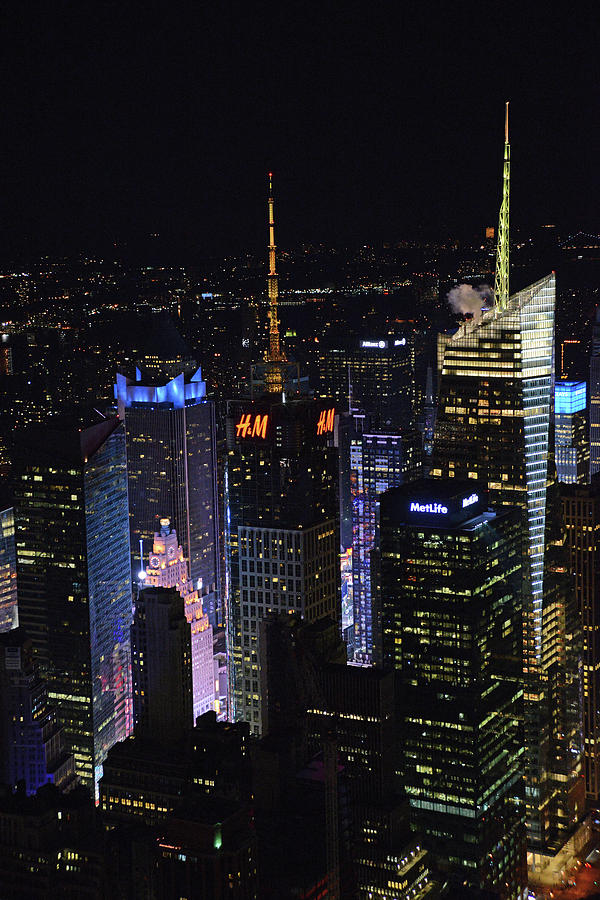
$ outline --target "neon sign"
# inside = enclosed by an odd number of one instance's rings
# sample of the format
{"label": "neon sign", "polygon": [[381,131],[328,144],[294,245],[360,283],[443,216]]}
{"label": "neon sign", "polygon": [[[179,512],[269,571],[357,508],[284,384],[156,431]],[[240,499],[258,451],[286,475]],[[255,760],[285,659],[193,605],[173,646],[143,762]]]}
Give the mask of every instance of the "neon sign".
{"label": "neon sign", "polygon": [[366,348],[374,348],[383,349],[387,348],[387,341],[381,340],[377,341],[367,340],[361,340],[361,347]]}
{"label": "neon sign", "polygon": [[469,497],[462,499],[462,507],[465,508],[474,504],[478,502],[479,498],[477,494],[473,492]]}
{"label": "neon sign", "polygon": [[266,435],[269,417],[268,413],[264,415],[258,414],[253,415],[250,413],[242,413],[239,421],[236,425],[236,438],[245,438],[256,437],[266,439]]}
{"label": "neon sign", "polygon": [[449,508],[439,503],[428,503],[426,504],[412,501],[410,504],[410,512],[421,512],[437,514],[447,514]]}
{"label": "neon sign", "polygon": [[317,424],[317,435],[321,435],[326,433],[333,432],[334,426],[335,408],[321,411]]}

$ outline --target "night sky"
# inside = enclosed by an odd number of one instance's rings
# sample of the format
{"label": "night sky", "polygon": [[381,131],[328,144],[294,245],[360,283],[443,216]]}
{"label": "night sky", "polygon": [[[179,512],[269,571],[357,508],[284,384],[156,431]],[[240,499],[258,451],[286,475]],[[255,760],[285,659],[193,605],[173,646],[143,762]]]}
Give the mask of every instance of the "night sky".
{"label": "night sky", "polygon": [[513,170],[512,222],[526,225],[547,222],[598,230],[600,138],[598,15],[595,4],[562,4],[559,17],[535,4],[438,2],[256,3],[196,2],[190,14],[164,3],[147,10],[142,4],[56,2],[13,5],[2,21],[1,255],[28,246],[48,250],[101,247],[111,240],[137,240],[158,231],[170,242],[222,255],[264,247],[266,171],[275,171],[280,246],[309,242],[366,242],[412,237],[419,225],[431,232],[476,233],[496,220],[500,189],[504,99],[510,99]]}

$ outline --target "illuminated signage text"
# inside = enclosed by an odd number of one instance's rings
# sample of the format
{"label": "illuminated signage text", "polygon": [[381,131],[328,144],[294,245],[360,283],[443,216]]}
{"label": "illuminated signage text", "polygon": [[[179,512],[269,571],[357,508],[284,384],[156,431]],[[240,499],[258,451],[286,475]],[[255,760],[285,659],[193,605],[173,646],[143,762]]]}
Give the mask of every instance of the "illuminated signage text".
{"label": "illuminated signage text", "polygon": [[326,433],[333,432],[334,428],[334,424],[335,408],[321,411],[317,424],[317,435],[321,435]]}
{"label": "illuminated signage text", "polygon": [[449,508],[439,503],[428,503],[426,504],[412,501],[410,504],[410,512],[420,512],[438,514],[447,514]]}
{"label": "illuminated signage text", "polygon": [[361,340],[361,347],[366,348],[374,348],[385,349],[387,346],[387,341],[381,340],[377,341]]}
{"label": "illuminated signage text", "polygon": [[257,414],[253,416],[251,413],[242,414],[239,421],[236,425],[236,437],[244,439],[247,438],[260,438],[265,439],[268,425],[269,416]]}
{"label": "illuminated signage text", "polygon": [[462,499],[462,507],[464,508],[472,505],[473,504],[478,502],[479,498],[477,494],[473,493],[469,497]]}

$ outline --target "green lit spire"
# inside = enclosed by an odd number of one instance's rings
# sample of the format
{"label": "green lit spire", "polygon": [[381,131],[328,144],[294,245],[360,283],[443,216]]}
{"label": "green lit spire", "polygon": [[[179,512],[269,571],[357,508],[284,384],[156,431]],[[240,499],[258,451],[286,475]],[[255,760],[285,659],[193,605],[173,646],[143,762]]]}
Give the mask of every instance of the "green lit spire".
{"label": "green lit spire", "polygon": [[503,174],[503,196],[500,210],[497,241],[496,262],[494,289],[496,309],[501,310],[507,307],[509,296],[509,209],[510,187],[510,147],[508,133],[508,111],[509,103],[506,101],[505,122],[505,136]]}

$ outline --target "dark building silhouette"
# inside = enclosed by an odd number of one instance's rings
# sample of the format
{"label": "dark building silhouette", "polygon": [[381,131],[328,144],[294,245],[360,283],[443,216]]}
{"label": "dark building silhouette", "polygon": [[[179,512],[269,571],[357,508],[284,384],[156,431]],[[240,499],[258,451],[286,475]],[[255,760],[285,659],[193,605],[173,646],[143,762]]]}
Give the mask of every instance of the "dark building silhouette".
{"label": "dark building silhouette", "polygon": [[34,660],[31,641],[25,636],[22,627],[0,635],[0,782],[14,787],[20,782],[29,796],[45,783],[53,783],[62,790],[68,790],[76,784],[73,755],[67,752],[64,731],[57,720],[56,708],[50,704],[46,685],[39,675]]}
{"label": "dark building silhouette", "polygon": [[184,600],[176,588],[149,587],[140,591],[135,602],[133,622],[131,629],[132,665],[136,734],[144,734],[158,741],[175,740],[185,734],[193,725],[192,654],[191,627],[185,616]]}

